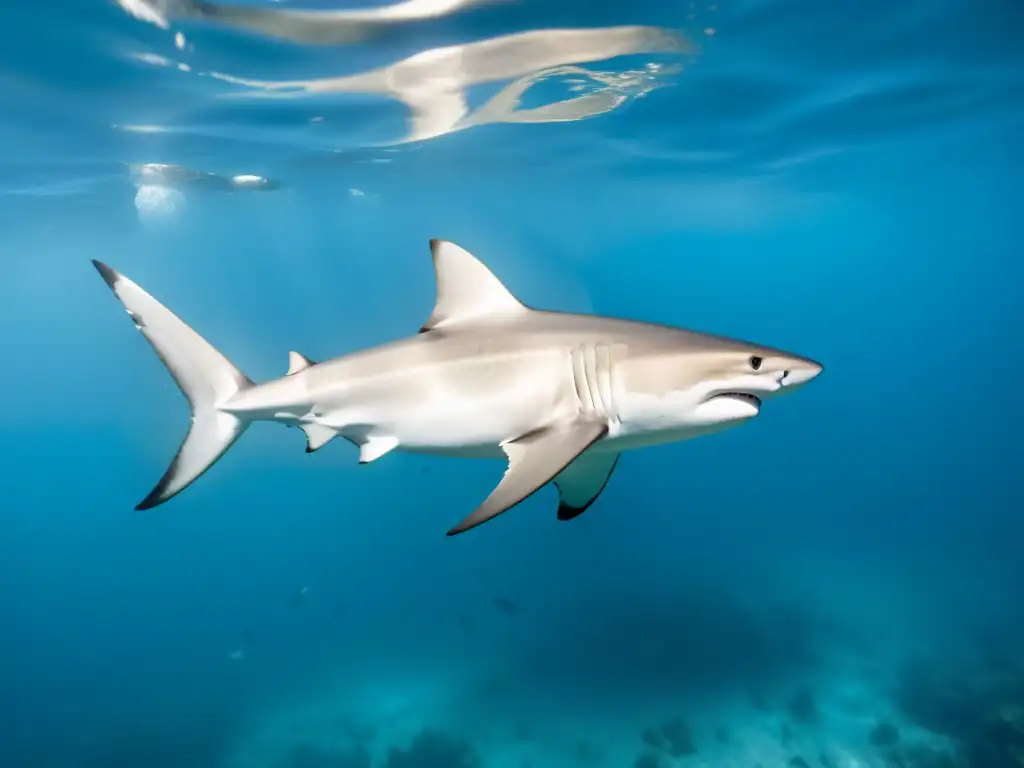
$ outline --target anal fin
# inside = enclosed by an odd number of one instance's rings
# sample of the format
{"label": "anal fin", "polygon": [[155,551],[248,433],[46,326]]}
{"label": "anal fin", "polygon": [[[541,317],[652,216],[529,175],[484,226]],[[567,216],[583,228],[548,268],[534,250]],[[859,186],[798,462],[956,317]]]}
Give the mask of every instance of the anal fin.
{"label": "anal fin", "polygon": [[337,432],[333,429],[324,425],[316,423],[299,424],[307,439],[306,453],[311,453],[317,450],[327,443],[337,435]]}
{"label": "anal fin", "polygon": [[359,444],[360,453],[359,456],[359,464],[365,464],[376,460],[395,449],[399,443],[398,438],[391,436],[385,436],[370,436]]}
{"label": "anal fin", "polygon": [[554,482],[559,492],[559,505],[556,518],[563,521],[571,520],[585,512],[598,498],[606,486],[621,455],[617,453],[596,453],[589,451],[581,455],[556,476]]}
{"label": "anal fin", "polygon": [[502,446],[509,460],[508,467],[501,481],[483,503],[460,523],[448,531],[449,536],[464,532],[495,517],[521,502],[552,480],[589,447],[608,433],[607,422],[595,420],[581,420],[544,428]]}

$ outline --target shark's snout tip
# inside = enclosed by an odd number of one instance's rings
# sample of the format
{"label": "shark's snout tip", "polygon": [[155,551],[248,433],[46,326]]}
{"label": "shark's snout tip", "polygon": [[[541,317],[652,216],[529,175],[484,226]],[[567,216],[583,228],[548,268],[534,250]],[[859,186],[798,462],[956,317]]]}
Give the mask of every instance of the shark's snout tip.
{"label": "shark's snout tip", "polygon": [[783,385],[787,387],[796,387],[807,383],[819,376],[823,372],[824,366],[816,361],[806,360],[788,369],[783,380]]}

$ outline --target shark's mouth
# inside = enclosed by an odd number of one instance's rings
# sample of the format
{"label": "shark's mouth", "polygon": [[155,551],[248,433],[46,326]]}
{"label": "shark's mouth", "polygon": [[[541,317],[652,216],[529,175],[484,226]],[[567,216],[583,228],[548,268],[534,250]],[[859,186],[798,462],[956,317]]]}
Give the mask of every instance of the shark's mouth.
{"label": "shark's mouth", "polygon": [[723,392],[716,395],[710,399],[729,398],[749,403],[759,409],[762,405],[761,399],[753,394],[741,392]]}

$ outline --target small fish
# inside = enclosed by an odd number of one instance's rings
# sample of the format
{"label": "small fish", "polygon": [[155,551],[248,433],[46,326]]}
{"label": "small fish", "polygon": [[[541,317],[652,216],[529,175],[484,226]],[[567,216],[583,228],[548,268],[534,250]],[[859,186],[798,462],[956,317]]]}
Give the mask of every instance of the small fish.
{"label": "small fish", "polygon": [[246,653],[244,649],[237,649],[227,654],[227,658],[233,661],[240,661],[245,659]]}
{"label": "small fish", "polygon": [[510,616],[518,614],[520,607],[518,604],[506,598],[498,596],[491,599],[493,606],[498,610]]}
{"label": "small fish", "polygon": [[305,597],[309,590],[309,586],[302,586],[296,593],[294,597],[294,601],[296,605],[301,605],[304,601]]}

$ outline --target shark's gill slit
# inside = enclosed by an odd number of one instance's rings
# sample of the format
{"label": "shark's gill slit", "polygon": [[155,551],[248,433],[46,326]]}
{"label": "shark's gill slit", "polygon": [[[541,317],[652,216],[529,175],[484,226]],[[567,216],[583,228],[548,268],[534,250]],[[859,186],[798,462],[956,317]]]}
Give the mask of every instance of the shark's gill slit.
{"label": "shark's gill slit", "polygon": [[579,404],[582,413],[587,414],[594,413],[594,403],[587,379],[585,355],[585,349],[582,345],[573,349],[571,353],[573,368],[573,383],[576,391]]}
{"label": "shark's gill slit", "polygon": [[584,349],[585,371],[586,381],[593,407],[594,414],[599,416],[603,415],[603,403],[599,386],[597,366],[597,357],[596,348],[592,345],[587,345]]}
{"label": "shark's gill slit", "polygon": [[602,405],[602,415],[611,420],[615,421],[615,412],[612,394],[611,379],[611,352],[607,345],[602,344],[595,347],[595,365],[597,373],[597,385]]}

